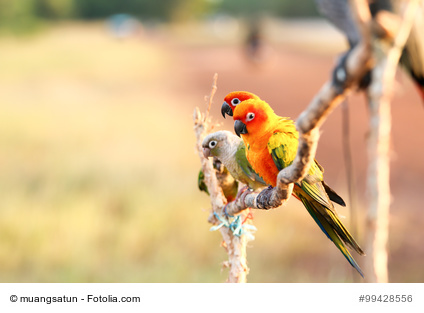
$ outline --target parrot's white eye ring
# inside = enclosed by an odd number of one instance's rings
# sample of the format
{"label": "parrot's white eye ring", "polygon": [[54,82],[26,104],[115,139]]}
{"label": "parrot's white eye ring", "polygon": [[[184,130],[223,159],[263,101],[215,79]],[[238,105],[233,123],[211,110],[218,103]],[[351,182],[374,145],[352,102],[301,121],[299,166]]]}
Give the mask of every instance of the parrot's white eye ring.
{"label": "parrot's white eye ring", "polygon": [[213,149],[217,144],[217,141],[213,140],[214,141],[209,142],[209,148]]}
{"label": "parrot's white eye ring", "polygon": [[253,120],[255,118],[255,114],[251,112],[250,112],[248,113],[247,113],[246,117],[246,121],[248,122]]}
{"label": "parrot's white eye ring", "polygon": [[241,101],[237,98],[233,98],[231,101],[231,103],[233,106],[237,106]]}

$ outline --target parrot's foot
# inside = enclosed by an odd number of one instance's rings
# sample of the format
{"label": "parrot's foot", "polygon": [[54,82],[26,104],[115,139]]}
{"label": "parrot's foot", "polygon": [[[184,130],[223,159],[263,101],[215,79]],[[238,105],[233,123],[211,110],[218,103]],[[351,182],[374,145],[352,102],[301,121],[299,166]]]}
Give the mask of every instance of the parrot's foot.
{"label": "parrot's foot", "polygon": [[[247,195],[253,192],[254,191],[246,186],[248,188],[242,188],[244,189],[243,193],[240,198],[241,200],[241,202],[244,206],[245,204],[245,199]],[[247,206],[246,207],[247,209]]]}
{"label": "parrot's foot", "polygon": [[[225,205],[222,212],[226,218],[234,216],[231,214],[237,214],[242,211],[248,208],[246,204],[245,203],[245,199],[247,195],[253,192],[254,191],[247,186],[244,186],[238,193],[235,199]],[[228,213],[227,207],[231,202],[232,204],[229,208],[229,209],[231,213]]]}
{"label": "parrot's foot", "polygon": [[[333,83],[338,89],[341,94],[347,87],[351,85],[352,81],[350,77],[348,77],[347,64],[347,60],[349,56],[353,50],[352,48],[341,56],[333,72]],[[358,84],[358,88],[362,90],[367,88],[371,82],[371,69],[362,77]]]}
{"label": "parrot's foot", "polygon": [[236,201],[237,203],[237,201],[240,197],[249,187],[247,185],[245,186],[239,190],[234,201]]}
{"label": "parrot's foot", "polygon": [[265,189],[260,192],[256,199],[257,199],[257,206],[259,209],[263,209],[267,210],[275,208],[281,205],[281,203],[280,202],[272,201],[273,189],[275,189],[271,186],[267,186],[269,187]]}

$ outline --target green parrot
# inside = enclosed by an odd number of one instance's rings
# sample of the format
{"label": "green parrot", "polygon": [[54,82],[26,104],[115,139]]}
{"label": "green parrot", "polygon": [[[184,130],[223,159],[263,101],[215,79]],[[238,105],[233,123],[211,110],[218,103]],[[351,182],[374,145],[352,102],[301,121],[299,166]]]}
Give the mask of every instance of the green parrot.
{"label": "green parrot", "polygon": [[261,189],[267,186],[263,179],[255,172],[247,160],[246,155],[246,149],[242,139],[228,131],[217,131],[206,136],[202,143],[203,153],[205,157],[213,157],[219,160],[227,168],[229,172],[234,178],[236,180],[244,184],[248,187],[253,190]]}

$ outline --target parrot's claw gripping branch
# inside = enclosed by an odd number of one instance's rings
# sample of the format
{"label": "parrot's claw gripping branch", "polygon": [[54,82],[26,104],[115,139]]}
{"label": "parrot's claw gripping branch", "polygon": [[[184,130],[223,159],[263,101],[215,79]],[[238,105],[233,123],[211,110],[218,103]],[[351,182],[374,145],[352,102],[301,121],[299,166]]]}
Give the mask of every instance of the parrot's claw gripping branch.
{"label": "parrot's claw gripping branch", "polygon": [[256,200],[256,204],[258,209],[264,209],[266,210],[279,207],[287,201],[290,197],[293,190],[293,184],[278,183],[276,187],[272,188],[265,189],[257,196]]}
{"label": "parrot's claw gripping branch", "polygon": [[226,207],[226,212],[231,215],[237,214],[246,209],[251,208],[259,209],[263,210],[267,210],[276,208],[282,205],[289,200],[294,186],[292,183],[287,184],[280,181],[275,188],[269,187],[265,189],[260,192],[254,192],[248,189],[236,200],[229,203]]}

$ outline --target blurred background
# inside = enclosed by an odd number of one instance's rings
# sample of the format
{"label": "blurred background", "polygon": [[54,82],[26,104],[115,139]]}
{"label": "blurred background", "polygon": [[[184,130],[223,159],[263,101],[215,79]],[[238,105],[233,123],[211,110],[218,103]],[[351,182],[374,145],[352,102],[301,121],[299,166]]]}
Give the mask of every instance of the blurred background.
{"label": "blurred background", "polygon": [[[231,121],[222,119],[220,109],[224,96],[233,90],[249,90],[270,103],[278,114],[296,119],[327,79],[338,56],[347,49],[347,42],[333,27],[319,17],[312,0],[297,1],[281,0],[250,1],[232,0],[128,0],[114,1],[92,0],[0,0],[0,282],[224,282],[228,274],[221,264],[226,258],[219,232],[210,232],[207,220],[210,210],[209,197],[197,189],[197,175],[201,164],[195,149],[192,115],[195,106],[206,109],[205,96],[209,94],[214,72],[218,73],[218,89],[211,111],[214,121],[222,123],[221,129],[233,130]],[[393,198],[390,223],[389,258],[389,278],[391,282],[424,282],[424,219],[422,199],[424,166],[424,106],[408,76],[399,70],[394,94],[391,185]],[[284,206],[272,211],[254,213],[254,223],[258,229],[248,248],[249,282],[353,282],[356,275],[342,255],[322,233],[299,202],[293,198]],[[355,193],[351,202],[357,215],[357,227],[351,225],[349,209],[340,207],[338,211],[363,246],[367,200],[366,182],[368,115],[364,94],[356,94],[348,99]],[[343,153],[342,110],[339,106],[323,125],[317,158],[325,168],[326,182],[348,200],[348,186]],[[364,257],[353,255],[361,265]]]}

